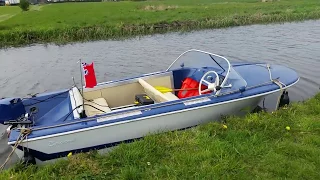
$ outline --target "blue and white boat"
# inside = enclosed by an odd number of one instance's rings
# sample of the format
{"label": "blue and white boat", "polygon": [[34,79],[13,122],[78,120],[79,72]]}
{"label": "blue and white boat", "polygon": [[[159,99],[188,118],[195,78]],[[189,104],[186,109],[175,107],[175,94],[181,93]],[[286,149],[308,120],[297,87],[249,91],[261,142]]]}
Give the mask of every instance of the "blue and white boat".
{"label": "blue and white boat", "polygon": [[[143,137],[148,134],[182,129],[217,120],[223,115],[241,115],[254,109],[265,96],[282,91],[284,92],[299,81],[299,76],[293,69],[279,65],[271,65],[264,63],[232,63],[224,57],[207,52],[192,49],[183,53],[164,71],[146,74],[136,77],[101,83],[92,88],[81,88],[73,87],[57,92],[45,93],[26,98],[7,98],[0,100],[0,123],[9,125],[8,132],[9,136],[8,144],[16,147],[15,152],[21,157],[37,163],[64,157],[71,153],[84,152],[95,149],[102,150],[116,145],[120,143]],[[164,91],[158,88],[163,87],[173,91]],[[17,142],[20,136],[24,137],[21,142]],[[26,136],[22,135],[27,132]]]}

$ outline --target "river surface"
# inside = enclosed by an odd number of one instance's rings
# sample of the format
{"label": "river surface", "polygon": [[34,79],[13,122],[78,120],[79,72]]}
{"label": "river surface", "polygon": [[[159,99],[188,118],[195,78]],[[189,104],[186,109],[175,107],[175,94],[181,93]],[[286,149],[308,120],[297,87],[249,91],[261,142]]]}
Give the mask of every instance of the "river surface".
{"label": "river surface", "polygon": [[[159,35],[154,35],[118,41],[100,41],[85,43],[77,43],[60,46],[52,45],[37,45],[19,48],[11,48],[0,51],[0,97],[9,97],[14,96],[23,97],[30,93],[58,90],[62,88],[70,88],[73,84],[72,76],[78,86],[80,82],[79,59],[89,63],[94,61],[96,75],[99,82],[112,80],[166,69],[171,63],[176,58],[183,52],[192,48],[198,49],[226,56],[230,61],[263,62],[285,65],[295,69],[301,77],[300,81],[293,87],[289,89],[289,93],[291,101],[303,101],[319,92],[320,80],[320,20],[294,23],[263,25],[255,25],[213,30],[207,30],[184,33],[170,33]],[[11,149],[6,144],[5,126],[0,126],[0,163],[4,162]],[[277,98],[271,97],[269,103]],[[17,157],[13,155],[13,161],[8,164],[15,161]]]}

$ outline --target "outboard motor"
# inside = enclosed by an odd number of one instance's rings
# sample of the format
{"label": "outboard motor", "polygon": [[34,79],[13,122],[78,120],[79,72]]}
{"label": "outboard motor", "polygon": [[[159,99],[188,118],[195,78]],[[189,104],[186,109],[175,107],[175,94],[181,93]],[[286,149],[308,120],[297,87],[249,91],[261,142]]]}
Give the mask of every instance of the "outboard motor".
{"label": "outboard motor", "polygon": [[[7,129],[7,134],[9,138],[11,130],[12,129],[16,127],[23,127],[30,126],[34,122],[30,120],[32,116],[32,115],[36,110],[34,109],[30,111],[31,114],[26,113],[25,107],[22,102],[21,98],[8,98],[4,99],[0,99],[0,123],[6,125],[10,125]],[[28,148],[23,147],[24,155],[22,159],[22,162],[27,165],[30,164],[36,164],[35,159],[29,152]]]}
{"label": "outboard motor", "polygon": [[25,108],[22,102],[21,98],[6,98],[0,100],[0,122],[1,124],[5,124],[6,121],[12,121],[25,116],[26,112]]}

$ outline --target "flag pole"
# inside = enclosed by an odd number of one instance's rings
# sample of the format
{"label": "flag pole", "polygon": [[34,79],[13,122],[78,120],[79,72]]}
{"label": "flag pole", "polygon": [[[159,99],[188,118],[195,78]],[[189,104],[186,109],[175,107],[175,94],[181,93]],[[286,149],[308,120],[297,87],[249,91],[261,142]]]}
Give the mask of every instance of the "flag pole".
{"label": "flag pole", "polygon": [[83,76],[82,63],[80,58],[79,60],[80,64],[79,62],[80,66],[78,67],[80,67],[81,81],[81,92],[83,96]]}
{"label": "flag pole", "polygon": [[[81,81],[81,90],[82,98],[83,96],[83,70],[82,66],[81,57],[79,60],[80,64],[79,62],[80,66],[78,67],[80,67]],[[83,98],[82,99],[82,106],[83,110],[80,114],[80,117],[87,117],[85,116],[84,103],[84,98]]]}

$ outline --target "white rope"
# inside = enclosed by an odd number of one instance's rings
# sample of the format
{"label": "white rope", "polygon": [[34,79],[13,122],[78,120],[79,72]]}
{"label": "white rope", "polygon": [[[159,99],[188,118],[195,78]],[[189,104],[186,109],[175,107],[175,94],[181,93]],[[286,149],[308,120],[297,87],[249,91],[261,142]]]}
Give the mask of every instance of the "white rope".
{"label": "white rope", "polygon": [[[21,129],[20,128],[20,133],[17,139],[12,151],[11,152],[8,156],[6,160],[0,167],[0,172],[2,171],[7,163],[10,159],[13,153],[21,142],[31,133],[31,129],[25,128]],[[22,137],[22,138],[20,141],[19,139]]]}
{"label": "white rope", "polygon": [[276,80],[272,81],[280,87],[280,94],[277,101],[275,110],[278,110],[280,101],[282,95],[284,90],[281,83],[279,82],[281,81]]}
{"label": "white rope", "polygon": [[266,64],[269,74],[269,77],[271,81],[279,86],[280,90],[280,94],[277,100],[276,106],[275,110],[278,110],[280,101],[282,95],[284,90],[282,85],[286,86],[285,87],[287,86],[278,79],[273,79],[272,76],[270,68],[270,65],[268,64]]}

